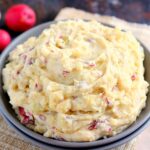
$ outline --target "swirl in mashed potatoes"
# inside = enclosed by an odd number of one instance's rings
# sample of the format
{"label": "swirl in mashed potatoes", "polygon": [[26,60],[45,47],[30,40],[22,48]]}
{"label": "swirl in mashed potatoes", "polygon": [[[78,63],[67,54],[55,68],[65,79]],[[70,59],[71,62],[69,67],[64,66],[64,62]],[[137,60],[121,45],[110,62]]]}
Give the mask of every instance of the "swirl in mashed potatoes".
{"label": "swirl in mashed potatoes", "polygon": [[69,141],[93,141],[102,137],[108,137],[119,133],[132,124],[136,119],[145,105],[148,84],[144,79],[144,69],[143,64],[144,56],[143,49],[131,33],[121,31],[120,29],[107,27],[95,21],[70,20],[66,21],[61,21],[51,25],[48,29],[46,29],[37,37],[30,37],[25,43],[18,45],[16,49],[11,52],[9,56],[9,61],[3,70],[4,89],[6,90],[10,98],[10,102],[18,115],[20,121],[28,127],[44,135],[44,136]]}

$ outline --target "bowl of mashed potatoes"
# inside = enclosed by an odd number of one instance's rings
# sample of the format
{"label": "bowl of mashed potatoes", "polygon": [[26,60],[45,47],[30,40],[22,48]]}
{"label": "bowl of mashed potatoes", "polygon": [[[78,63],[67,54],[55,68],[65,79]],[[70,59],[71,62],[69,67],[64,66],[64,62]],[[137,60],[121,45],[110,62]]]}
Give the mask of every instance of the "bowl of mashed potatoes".
{"label": "bowl of mashed potatoes", "polygon": [[[72,20],[65,20],[56,22],[48,23],[38,26],[26,32],[16,39],[3,53],[0,60],[1,80],[1,93],[0,108],[6,118],[19,129],[32,137],[46,143],[60,146],[73,147],[77,147],[96,146],[110,143],[126,136],[133,132],[144,124],[150,118],[150,105],[148,91],[148,87],[150,79],[150,73],[147,67],[150,65],[149,52],[145,47],[142,46],[130,32],[125,32],[120,29],[103,25],[96,21]],[[143,65],[144,57],[146,63]]]}

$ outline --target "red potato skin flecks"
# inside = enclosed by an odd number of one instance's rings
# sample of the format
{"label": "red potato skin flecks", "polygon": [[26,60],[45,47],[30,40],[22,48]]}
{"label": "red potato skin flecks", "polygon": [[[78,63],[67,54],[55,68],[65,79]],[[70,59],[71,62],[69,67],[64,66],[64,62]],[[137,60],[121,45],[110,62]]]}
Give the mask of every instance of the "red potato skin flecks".
{"label": "red potato skin flecks", "polygon": [[5,47],[6,49],[6,47],[11,41],[11,37],[7,31],[0,29],[0,53]]}
{"label": "red potato skin flecks", "polygon": [[99,121],[97,120],[93,120],[90,124],[88,128],[89,130],[93,130],[97,129],[98,125],[99,125]]}
{"label": "red potato skin flecks", "polygon": [[14,5],[8,9],[5,15],[5,22],[8,27],[9,28],[14,31],[18,32],[22,32],[27,30],[34,26],[36,22],[36,15],[33,9],[27,5],[25,4],[17,4],[15,5]]}
{"label": "red potato skin flecks", "polygon": [[132,82],[133,81],[136,80],[137,76],[136,78],[136,74],[133,74],[131,77]]}
{"label": "red potato skin flecks", "polygon": [[23,107],[19,107],[18,109],[19,113],[21,116],[25,116],[26,115],[25,111]]}
{"label": "red potato skin flecks", "polygon": [[27,125],[29,124],[34,125],[34,118],[32,114],[30,113],[26,113],[23,107],[18,107],[19,114],[21,117],[22,118],[21,121],[22,124]]}

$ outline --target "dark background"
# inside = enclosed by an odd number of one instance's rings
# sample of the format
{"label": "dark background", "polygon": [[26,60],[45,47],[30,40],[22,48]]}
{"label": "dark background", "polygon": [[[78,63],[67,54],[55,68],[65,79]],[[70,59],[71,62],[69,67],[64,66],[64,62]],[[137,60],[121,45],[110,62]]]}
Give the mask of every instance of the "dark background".
{"label": "dark background", "polygon": [[[69,7],[73,7],[85,10],[90,12],[108,15],[115,16],[126,20],[131,22],[144,23],[150,24],[150,0],[0,0],[0,11],[2,12],[2,16],[4,16],[6,10],[12,5],[16,3],[25,3],[29,5],[36,11],[37,17],[37,24],[48,21],[53,20],[61,8],[68,6]],[[11,31],[10,32],[4,24],[3,21],[0,21],[0,28],[3,28],[9,31],[11,34],[12,37],[16,37],[19,33],[15,33]]]}

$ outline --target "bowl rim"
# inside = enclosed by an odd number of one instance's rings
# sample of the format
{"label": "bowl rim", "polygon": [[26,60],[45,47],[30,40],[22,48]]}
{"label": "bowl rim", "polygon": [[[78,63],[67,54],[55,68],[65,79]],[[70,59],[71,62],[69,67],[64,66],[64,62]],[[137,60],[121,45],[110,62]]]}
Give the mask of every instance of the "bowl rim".
{"label": "bowl rim", "polygon": [[[123,138],[108,144],[104,145],[101,145],[99,148],[98,146],[93,148],[93,150],[108,150],[122,145],[128,142],[134,138],[135,137],[139,135],[146,127],[150,126],[150,117],[146,122],[133,132],[129,135],[127,135],[127,136]],[[38,141],[32,137],[25,133],[19,129],[12,123],[9,120],[1,111],[0,114],[2,114],[3,118],[7,123],[10,127],[14,129],[14,131],[20,135],[25,138],[26,141],[33,143],[33,144],[42,148],[49,149],[49,148],[53,148],[55,150],[63,149],[65,148],[65,150],[66,150],[66,147],[58,147],[56,146],[41,142],[42,141]]]}
{"label": "bowl rim", "polygon": [[[6,109],[2,99],[2,95],[0,94],[0,109],[9,119],[14,124],[15,124],[17,128],[18,128],[32,137],[45,143],[47,143],[58,146],[64,145],[66,147],[85,147],[90,146],[88,147],[94,146],[107,144],[113,142],[126,136],[133,132],[143,124],[143,122],[147,122],[145,121],[150,117],[150,113],[142,119],[143,120],[134,125],[134,123],[126,129],[120,133],[114,136],[104,139],[102,139],[90,142],[74,142],[62,141],[50,138],[44,137],[44,136],[29,129],[23,125],[15,118],[9,113],[8,114],[7,107]],[[6,58],[7,58],[9,53],[19,44],[24,42],[25,41],[31,36],[33,32],[34,34],[38,32],[38,30],[41,30],[41,32],[37,34],[39,35],[45,28],[47,28],[51,25],[56,23],[60,21],[49,21],[51,22],[44,23],[37,26],[25,32],[16,38],[2,53],[0,57],[0,70],[2,70],[4,66]],[[0,91],[1,93],[3,92],[2,85],[2,73],[0,73]],[[140,42],[140,43],[144,49],[150,53],[144,45]],[[103,24],[106,26],[112,27],[111,25]],[[60,20],[63,21],[69,20],[71,19],[67,19],[65,20]],[[86,21],[88,21],[87,19]]]}

